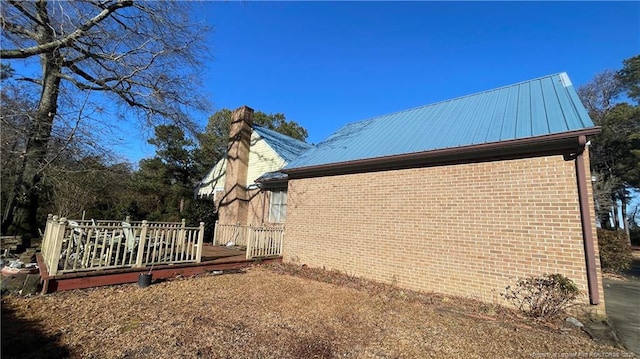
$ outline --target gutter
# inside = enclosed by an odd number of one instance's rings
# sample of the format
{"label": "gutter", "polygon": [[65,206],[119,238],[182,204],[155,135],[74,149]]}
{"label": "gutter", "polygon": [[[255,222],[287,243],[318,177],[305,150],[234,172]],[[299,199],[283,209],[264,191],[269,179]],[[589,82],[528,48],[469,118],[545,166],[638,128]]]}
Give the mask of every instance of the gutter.
{"label": "gutter", "polygon": [[575,157],[575,162],[577,185],[581,218],[583,241],[585,256],[586,269],[590,304],[596,305],[600,304],[595,257],[593,231],[589,205],[589,195],[587,189],[587,183],[585,163],[583,154],[586,144],[586,135],[581,135],[578,139],[578,151]]}
{"label": "gutter", "polygon": [[458,164],[485,161],[490,161],[556,155],[566,155],[575,154],[576,144],[576,138],[599,133],[601,129],[599,126],[585,129],[533,137],[488,143],[433,150],[404,154],[316,165],[279,170],[288,175],[288,179],[294,179],[369,172],[378,171]]}

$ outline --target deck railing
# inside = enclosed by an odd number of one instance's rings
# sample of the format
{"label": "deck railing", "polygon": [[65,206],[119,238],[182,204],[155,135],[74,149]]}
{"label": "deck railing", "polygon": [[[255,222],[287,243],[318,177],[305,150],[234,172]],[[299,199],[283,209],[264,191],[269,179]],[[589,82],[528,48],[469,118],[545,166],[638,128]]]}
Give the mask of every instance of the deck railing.
{"label": "deck railing", "polygon": [[204,236],[204,223],[201,222],[199,227],[187,227],[184,220],[180,222],[150,222],[86,221],[82,220],[74,221],[49,215],[42,243],[42,255],[50,275],[74,272],[124,268],[140,268],[163,264],[190,263],[200,263]]}
{"label": "deck railing", "polygon": [[229,224],[222,224],[216,223],[214,238],[214,245],[223,245],[231,243],[240,246],[246,246],[246,258],[250,259],[278,256],[282,256],[282,246],[284,238],[284,227],[249,226]]}

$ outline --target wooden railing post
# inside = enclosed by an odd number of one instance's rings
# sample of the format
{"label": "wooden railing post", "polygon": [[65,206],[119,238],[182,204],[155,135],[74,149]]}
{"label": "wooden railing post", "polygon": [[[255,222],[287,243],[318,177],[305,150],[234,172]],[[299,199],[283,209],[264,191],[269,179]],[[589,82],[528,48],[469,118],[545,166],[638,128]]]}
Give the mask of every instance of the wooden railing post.
{"label": "wooden railing post", "polygon": [[138,245],[138,251],[136,259],[136,267],[141,267],[143,266],[143,262],[144,250],[146,244],[146,240],[148,227],[148,222],[145,220],[143,220]]}
{"label": "wooden railing post", "polygon": [[45,230],[42,240],[42,249],[43,257],[45,261],[45,263],[48,263],[49,259],[50,258],[46,257],[51,255],[49,248],[51,245],[51,233],[53,226],[53,216],[52,214],[48,214],[47,219]]}
{"label": "wooden railing post", "polygon": [[216,221],[215,224],[214,230],[213,245],[217,245],[218,236],[218,232],[220,228],[219,225],[219,221]]}
{"label": "wooden railing post", "polygon": [[[52,237],[53,241],[51,246],[52,254],[50,263],[47,263],[48,268],[47,268],[50,275],[56,275],[58,271],[58,266],[59,262],[62,252],[62,248],[66,226],[66,221],[67,219],[63,217],[59,219],[57,226],[57,230],[52,229]],[[54,216],[53,219],[55,222],[58,216]]]}
{"label": "wooden railing post", "polygon": [[196,257],[196,262],[199,263],[201,262],[201,259],[204,242],[204,236],[205,224],[204,222],[200,222],[199,228],[198,239]]}
{"label": "wooden railing post", "polygon": [[252,232],[251,227],[247,226],[245,229],[247,233],[246,236],[246,259],[251,259],[253,256],[253,245],[254,247],[253,239],[251,233]]}
{"label": "wooden railing post", "polygon": [[53,240],[52,235],[54,228],[56,225],[54,222],[54,216],[50,213],[47,218],[47,223],[45,228],[45,232],[42,241],[42,254],[47,267],[51,261],[52,256],[57,254],[53,254]]}
{"label": "wooden railing post", "polygon": [[186,232],[185,228],[186,226],[186,220],[183,218],[181,223],[181,227],[178,236],[178,245],[180,249],[180,250],[184,250],[185,246]]}
{"label": "wooden railing post", "polygon": [[277,255],[280,256],[282,256],[283,252],[283,245],[285,237],[285,229],[283,226],[280,231],[280,239],[278,247],[278,251]]}
{"label": "wooden railing post", "polygon": [[43,248],[45,248],[47,244],[47,240],[50,240],[50,233],[52,225],[53,216],[52,214],[48,214],[47,219],[45,230],[42,240],[43,245]]}

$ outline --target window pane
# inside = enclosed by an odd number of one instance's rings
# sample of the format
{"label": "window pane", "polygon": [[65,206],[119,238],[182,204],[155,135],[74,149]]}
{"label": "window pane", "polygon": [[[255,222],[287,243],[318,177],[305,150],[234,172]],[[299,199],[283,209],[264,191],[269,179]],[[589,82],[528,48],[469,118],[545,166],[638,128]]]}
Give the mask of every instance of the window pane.
{"label": "window pane", "polygon": [[286,211],[287,191],[274,191],[270,193],[269,218],[269,222],[284,222],[286,215]]}
{"label": "window pane", "polygon": [[269,222],[278,222],[278,213],[277,206],[275,206],[271,205],[269,211]]}

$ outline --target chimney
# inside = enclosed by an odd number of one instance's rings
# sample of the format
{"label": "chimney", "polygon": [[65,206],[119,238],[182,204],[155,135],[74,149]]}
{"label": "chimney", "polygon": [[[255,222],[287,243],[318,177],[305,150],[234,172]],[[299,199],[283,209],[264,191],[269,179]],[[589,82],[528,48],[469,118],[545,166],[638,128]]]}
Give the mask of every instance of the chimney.
{"label": "chimney", "polygon": [[246,106],[243,106],[233,111],[230,127],[230,133],[227,156],[224,191],[224,196],[220,204],[219,215],[219,220],[221,224],[237,224],[246,225],[248,216],[247,177],[253,116],[254,110]]}

